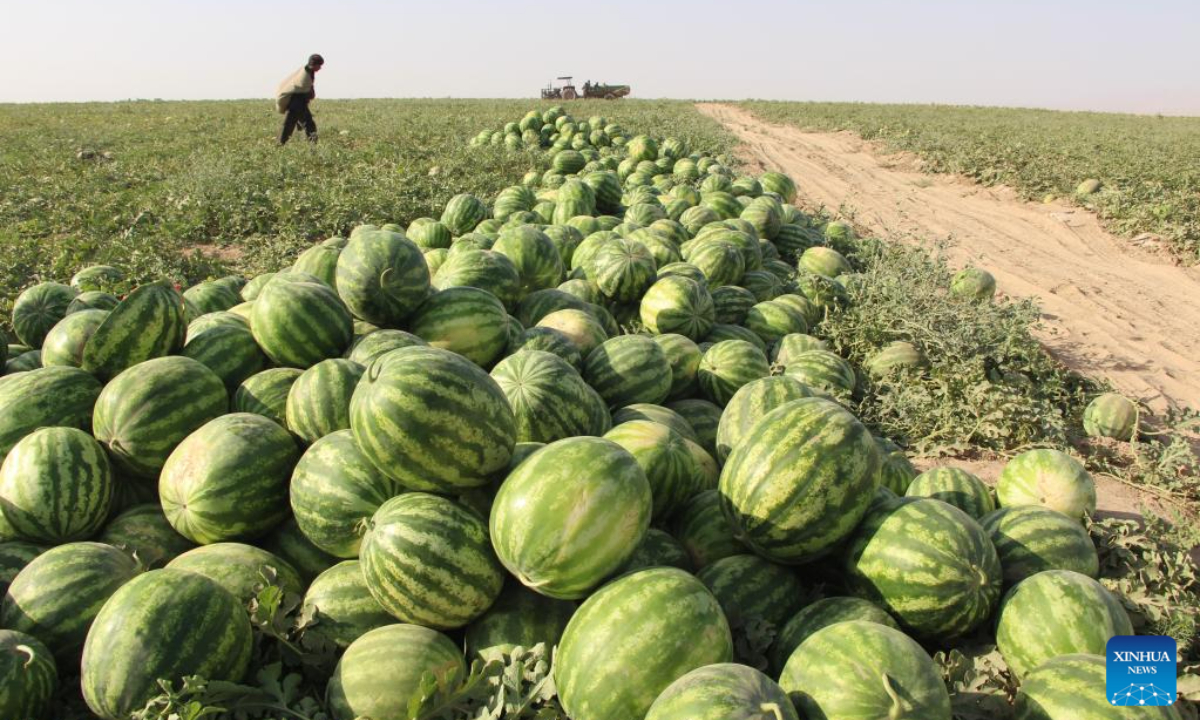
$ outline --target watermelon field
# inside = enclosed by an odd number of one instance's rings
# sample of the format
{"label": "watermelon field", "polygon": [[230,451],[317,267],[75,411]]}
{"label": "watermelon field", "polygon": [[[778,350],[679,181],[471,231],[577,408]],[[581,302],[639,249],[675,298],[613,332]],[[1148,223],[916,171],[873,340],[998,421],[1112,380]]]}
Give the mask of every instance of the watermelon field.
{"label": "watermelon field", "polygon": [[[274,146],[271,109],[249,102],[0,105],[0,367],[0,718],[31,720],[477,720],[507,718],[591,720],[1100,720],[1123,717],[1195,720],[1200,701],[1200,582],[1196,565],[1200,414],[1185,408],[1161,414],[1050,357],[1036,338],[1037,305],[1004,295],[986,266],[951,267],[937,250],[880,236],[804,201],[805,178],[746,166],[733,134],[686,102],[320,101],[321,143]],[[1169,635],[1178,643],[1180,700],[1171,707],[1114,708],[1104,695],[1106,641],[1128,634]],[[1134,506],[1113,503],[1116,488],[1137,498]]]}

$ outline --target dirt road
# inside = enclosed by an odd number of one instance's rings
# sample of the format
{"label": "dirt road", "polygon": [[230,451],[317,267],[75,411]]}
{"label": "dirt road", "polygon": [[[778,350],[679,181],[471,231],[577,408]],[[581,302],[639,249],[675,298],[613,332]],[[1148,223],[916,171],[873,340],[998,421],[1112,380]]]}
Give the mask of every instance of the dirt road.
{"label": "dirt road", "polygon": [[1022,201],[1010,189],[982,187],[965,178],[921,173],[911,157],[880,154],[852,133],[813,133],[765,122],[738,108],[719,104],[701,104],[698,109],[722,123],[744,142],[747,161],[792,175],[806,204],[851,212],[855,222],[885,236],[923,242],[950,240],[949,259],[954,266],[973,264],[993,272],[1002,293],[1038,299],[1045,327],[1038,332],[1046,348],[1063,363],[1088,375],[1107,377],[1120,392],[1146,400],[1156,411],[1168,406],[1200,407],[1200,268],[1185,269],[1106,232],[1091,213],[1061,203],[1037,204]]}

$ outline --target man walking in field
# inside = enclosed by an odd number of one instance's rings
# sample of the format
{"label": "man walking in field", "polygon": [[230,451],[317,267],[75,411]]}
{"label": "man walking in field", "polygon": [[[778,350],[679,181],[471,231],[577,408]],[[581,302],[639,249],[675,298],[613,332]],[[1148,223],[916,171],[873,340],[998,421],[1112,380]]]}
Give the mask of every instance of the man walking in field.
{"label": "man walking in field", "polygon": [[314,54],[309,57],[307,64],[286,78],[278,88],[276,105],[278,113],[286,113],[279,140],[280,145],[286,144],[298,124],[302,126],[309,142],[317,142],[317,127],[308,105],[315,97],[314,81],[315,75],[323,65],[324,61],[321,55]]}

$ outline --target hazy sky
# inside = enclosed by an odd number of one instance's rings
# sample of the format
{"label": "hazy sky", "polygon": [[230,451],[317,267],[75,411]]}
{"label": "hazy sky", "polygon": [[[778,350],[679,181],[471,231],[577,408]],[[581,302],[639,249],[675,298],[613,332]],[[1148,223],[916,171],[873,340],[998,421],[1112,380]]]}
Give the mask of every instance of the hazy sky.
{"label": "hazy sky", "polygon": [[1200,0],[1008,0],[989,2],[939,0],[830,2],[629,0],[382,1],[142,0],[6,0],[3,8],[5,69],[0,84],[0,102],[270,97],[278,81],[316,51],[328,59],[316,85],[322,97],[535,97],[538,89],[558,74],[633,85],[634,97],[729,98],[932,102],[1200,114]]}

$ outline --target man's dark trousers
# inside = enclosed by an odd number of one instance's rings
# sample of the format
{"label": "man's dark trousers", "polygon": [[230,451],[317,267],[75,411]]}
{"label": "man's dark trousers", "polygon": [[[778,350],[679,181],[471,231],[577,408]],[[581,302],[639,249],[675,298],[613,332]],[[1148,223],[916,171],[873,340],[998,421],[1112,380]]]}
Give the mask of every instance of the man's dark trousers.
{"label": "man's dark trousers", "polygon": [[280,137],[280,145],[285,144],[289,139],[298,124],[303,128],[310,143],[317,141],[317,126],[309,108],[309,99],[303,95],[293,94],[290,98]]}

